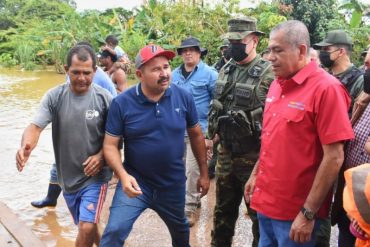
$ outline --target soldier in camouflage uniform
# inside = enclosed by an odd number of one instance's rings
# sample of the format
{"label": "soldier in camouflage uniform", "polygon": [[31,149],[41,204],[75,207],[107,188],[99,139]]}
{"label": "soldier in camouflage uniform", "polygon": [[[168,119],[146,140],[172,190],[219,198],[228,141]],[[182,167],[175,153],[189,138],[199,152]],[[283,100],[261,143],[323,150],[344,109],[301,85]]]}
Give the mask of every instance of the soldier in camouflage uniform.
{"label": "soldier in camouflage uniform", "polygon": [[[351,106],[349,110],[349,115],[352,116],[352,108],[356,99],[363,90],[364,81],[363,72],[352,63],[350,57],[353,50],[353,42],[350,36],[343,30],[333,30],[328,32],[325,38],[322,42],[312,45],[315,49],[320,50],[319,56],[322,65],[327,68],[329,73],[336,77],[346,88],[351,97]],[[339,173],[337,191],[336,189],[335,198],[331,215],[333,219],[325,219],[320,225],[320,229],[317,234],[316,247],[330,247],[331,221],[333,225],[338,224],[339,233],[338,236],[338,243],[339,247],[346,246],[353,246],[356,238],[348,231],[350,222],[343,208],[344,171],[344,170],[344,165]]]}
{"label": "soldier in camouflage uniform", "polygon": [[[226,247],[231,245],[232,239],[241,201],[243,197],[244,185],[248,179],[258,158],[260,146],[260,139],[263,107],[268,88],[274,77],[271,71],[269,62],[263,59],[257,54],[256,50],[261,32],[256,30],[256,21],[248,17],[241,17],[228,20],[228,32],[225,36],[230,42],[230,54],[232,59],[221,69],[216,85],[209,115],[209,136],[215,143],[219,143],[218,148],[218,161],[216,167],[216,204],[214,214],[214,228],[212,232],[212,246]],[[255,211],[247,203],[248,214],[252,221],[253,246],[257,246],[259,237],[258,228],[258,222]]]}

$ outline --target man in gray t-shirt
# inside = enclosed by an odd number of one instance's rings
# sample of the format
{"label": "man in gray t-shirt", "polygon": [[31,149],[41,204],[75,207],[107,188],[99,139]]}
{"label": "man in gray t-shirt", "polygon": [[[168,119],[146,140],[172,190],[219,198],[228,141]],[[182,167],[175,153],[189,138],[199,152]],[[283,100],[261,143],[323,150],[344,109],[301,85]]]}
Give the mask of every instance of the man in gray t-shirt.
{"label": "man in gray t-shirt", "polygon": [[79,227],[79,232],[76,241],[76,246],[92,246],[94,242],[98,245],[100,239],[96,225],[105,197],[107,183],[113,174],[105,163],[102,148],[105,131],[105,123],[108,110],[112,97],[107,91],[91,83],[96,69],[96,59],[93,51],[89,46],[81,45],[72,48],[68,53],[66,70],[71,82],[56,87],[48,91],[43,98],[39,110],[31,123],[24,131],[20,148],[17,153],[16,158],[18,171],[22,171],[33,149],[35,148],[42,130],[51,122],[52,126],[52,137],[59,182],[63,190],[64,197],[75,222]]}

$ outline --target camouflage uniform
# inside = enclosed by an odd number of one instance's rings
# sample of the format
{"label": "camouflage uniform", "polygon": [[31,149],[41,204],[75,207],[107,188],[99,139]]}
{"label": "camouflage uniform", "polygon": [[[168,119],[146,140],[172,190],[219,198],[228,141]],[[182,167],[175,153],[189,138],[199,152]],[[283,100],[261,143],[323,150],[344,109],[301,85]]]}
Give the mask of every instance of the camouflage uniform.
{"label": "camouflage uniform", "polygon": [[[218,161],[216,167],[216,204],[214,214],[214,229],[212,233],[212,246],[226,247],[231,245],[232,239],[241,201],[244,193],[244,186],[249,177],[258,158],[259,153],[263,106],[269,86],[274,78],[270,68],[270,64],[258,55],[248,64],[237,64],[232,58],[221,70],[216,84],[214,96],[209,114],[209,134],[211,138],[217,134],[221,138],[218,147]],[[256,31],[255,20],[248,18],[238,18],[229,21],[229,39],[242,39],[251,32],[261,33]],[[255,211],[247,204],[248,214],[252,221],[253,246],[257,246],[259,237],[258,222]]]}
{"label": "camouflage uniform", "polygon": [[[338,175],[338,182],[335,194],[334,195],[334,202],[332,205],[331,219],[329,218],[322,220],[319,231],[317,233],[315,247],[330,247],[331,225],[338,224],[339,230],[339,246],[351,245],[350,243],[345,241],[342,243],[342,234],[349,236],[349,239],[355,239],[349,232],[349,222],[345,216],[345,223],[342,222],[342,215],[346,214],[342,206],[343,202],[344,174],[343,166]],[[355,100],[363,90],[364,82],[363,72],[352,64],[344,71],[334,76],[345,86],[351,98],[351,103],[349,111],[350,118],[352,114],[352,110]],[[350,36],[344,30],[333,30],[328,32],[324,40],[313,45],[314,48],[319,50],[325,47],[334,46],[347,45],[351,50],[353,46],[353,42]],[[347,229],[346,233],[342,233],[342,228]],[[330,67],[328,72],[332,74],[332,67]]]}

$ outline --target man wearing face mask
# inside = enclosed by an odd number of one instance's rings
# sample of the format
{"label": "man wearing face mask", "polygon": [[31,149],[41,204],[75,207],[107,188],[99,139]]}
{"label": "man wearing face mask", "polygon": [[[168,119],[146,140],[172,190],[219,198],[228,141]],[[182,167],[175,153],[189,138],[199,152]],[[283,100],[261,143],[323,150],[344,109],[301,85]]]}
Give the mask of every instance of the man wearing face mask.
{"label": "man wearing face mask", "polygon": [[[228,32],[224,35],[230,42],[229,52],[232,59],[220,70],[219,77],[217,81],[209,115],[209,121],[208,134],[215,144],[218,143],[218,161],[216,167],[216,204],[214,214],[214,228],[212,232],[212,246],[231,246],[236,221],[238,217],[239,207],[243,197],[244,185],[248,179],[258,158],[260,146],[260,139],[263,107],[268,89],[274,77],[271,71],[271,66],[269,62],[262,59],[256,50],[260,36],[264,34],[256,29],[256,20],[248,17],[239,17],[228,20]],[[248,214],[252,222],[253,241],[252,246],[257,246],[259,237],[258,222],[255,211],[247,203]]]}
{"label": "man wearing face mask", "polygon": [[338,247],[354,246],[355,242],[355,238],[349,230],[351,222],[348,217],[343,207],[343,190],[345,185],[344,172],[348,169],[370,161],[370,156],[364,152],[364,146],[369,136],[370,132],[368,126],[370,122],[370,109],[369,105],[370,99],[370,53],[368,50],[369,46],[362,54],[365,58],[363,72],[364,70],[363,81],[363,85],[364,89],[356,99],[354,103],[351,121],[355,135],[355,138],[346,144],[345,151],[345,159],[342,168],[338,177],[338,182],[331,214],[333,224],[337,224],[339,229],[338,240]]}
{"label": "man wearing face mask", "polygon": [[229,41],[228,39],[224,39],[223,42],[223,43],[219,48],[221,55],[221,57],[213,67],[219,72],[224,65],[230,60],[229,47],[230,42]]}
{"label": "man wearing face mask", "polygon": [[[351,63],[350,59],[353,43],[351,38],[342,30],[334,30],[328,32],[325,38],[322,42],[312,45],[315,49],[320,50],[319,58],[323,67],[327,68],[329,73],[336,77],[346,88],[351,97],[351,106],[349,110],[349,114],[351,117],[353,107],[355,100],[360,94],[363,89],[364,83],[363,73],[355,66]],[[331,214],[331,224],[333,225],[338,224],[339,230],[339,237],[338,242],[339,246],[349,246],[351,241],[351,236],[347,230],[349,226],[344,209],[342,207],[342,197],[344,184],[343,169],[339,174],[339,181]],[[331,230],[329,218],[322,223],[318,232],[316,246],[330,246],[330,234]]]}
{"label": "man wearing face mask", "polygon": [[350,116],[351,115],[354,102],[357,97],[363,89],[363,79],[362,72],[355,66],[351,62],[350,58],[352,50],[353,44],[352,39],[342,30],[334,30],[328,32],[325,38],[322,42],[318,43],[313,46],[315,49],[320,50],[319,58],[322,65],[345,86],[349,93],[351,97],[351,106],[349,112]]}

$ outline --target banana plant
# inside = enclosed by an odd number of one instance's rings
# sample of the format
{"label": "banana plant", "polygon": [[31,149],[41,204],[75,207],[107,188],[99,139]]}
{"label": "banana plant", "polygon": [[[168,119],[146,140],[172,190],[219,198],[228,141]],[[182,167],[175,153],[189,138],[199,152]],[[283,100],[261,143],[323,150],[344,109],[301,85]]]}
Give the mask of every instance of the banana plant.
{"label": "banana plant", "polygon": [[366,13],[365,10],[369,7],[362,3],[358,0],[342,0],[341,2],[340,0],[339,10],[343,10],[350,13],[349,14],[350,18],[349,23],[351,28],[356,28],[360,27],[363,23],[363,18]]}

